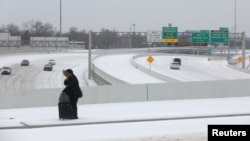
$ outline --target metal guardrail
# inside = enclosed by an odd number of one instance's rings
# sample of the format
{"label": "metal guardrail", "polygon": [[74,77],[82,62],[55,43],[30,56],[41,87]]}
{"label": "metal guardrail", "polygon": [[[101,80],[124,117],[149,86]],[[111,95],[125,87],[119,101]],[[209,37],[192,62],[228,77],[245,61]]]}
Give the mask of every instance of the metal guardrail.
{"label": "metal guardrail", "polygon": [[21,40],[18,41],[14,40],[16,41],[10,40],[0,40],[0,47],[20,47],[24,46],[35,47],[69,47],[69,41],[45,41],[47,40],[41,41],[37,41]]}

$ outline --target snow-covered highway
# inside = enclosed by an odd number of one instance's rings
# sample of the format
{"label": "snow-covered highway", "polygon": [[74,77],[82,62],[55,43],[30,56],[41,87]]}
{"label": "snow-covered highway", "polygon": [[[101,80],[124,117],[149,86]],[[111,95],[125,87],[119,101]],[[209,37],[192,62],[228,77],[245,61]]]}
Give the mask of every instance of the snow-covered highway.
{"label": "snow-covered highway", "polygon": [[[0,67],[7,66],[11,67],[12,71],[11,75],[0,75],[0,84],[1,82],[0,89],[3,90],[18,90],[35,89],[54,88],[58,88],[63,87],[64,76],[62,74],[62,70],[65,69],[72,68],[77,76],[80,78],[80,85],[82,86],[87,85],[84,79],[84,73],[87,67],[87,55],[83,53],[42,53],[38,54],[24,54],[4,55],[0,56]],[[52,71],[43,71],[44,64],[47,64],[49,59],[55,59],[56,63]],[[30,62],[30,66],[20,66],[22,59],[28,59]]]}
{"label": "snow-covered highway", "polygon": [[[86,81],[84,76],[88,65],[88,55],[86,52],[76,53],[68,53],[66,52],[62,53],[35,53],[7,55],[0,55],[0,67],[9,66],[12,68],[12,75],[4,75],[0,76],[0,90],[20,90],[33,89],[56,88],[62,88],[64,78],[62,74],[62,69],[72,68],[79,78],[81,86],[86,86]],[[250,74],[235,70],[227,66],[227,60],[216,60],[208,61],[207,57],[196,56],[164,55],[154,55],[154,61],[151,66],[151,72],[156,73],[174,80],[181,82],[200,81],[221,80],[244,79],[250,79]],[[132,58],[140,53],[134,54],[119,54],[102,56],[97,58],[93,61],[94,65],[101,69],[104,72],[111,76],[131,84],[161,83],[168,83],[161,78],[157,78],[141,70],[134,65],[133,65],[132,61],[138,65],[147,69],[149,69],[149,64],[146,60],[147,56],[138,57],[134,59]],[[170,64],[175,57],[181,58],[182,61],[181,70],[173,70],[169,68]],[[43,66],[47,63],[49,59],[56,59],[56,64],[51,72],[43,71]],[[30,62],[30,66],[26,67],[20,66],[22,59],[28,59]]]}
{"label": "snow-covered highway", "polygon": [[[227,66],[227,60],[216,60],[208,61],[208,57],[194,56],[167,55],[169,54],[164,55],[160,54],[162,55],[157,55],[153,56],[154,60],[151,66],[151,71],[176,80],[177,81],[187,82],[196,81],[202,81],[221,80],[244,79],[250,79],[250,74],[238,71],[231,68]],[[149,64],[147,61],[147,56],[135,58],[134,60],[132,59],[136,54],[121,54],[115,55],[103,56],[96,59],[92,62],[106,73],[112,76],[131,84],[159,83],[168,83],[160,78],[156,78],[142,71],[132,64],[132,61],[141,66],[149,70]],[[182,64],[180,70],[176,70],[170,69],[170,64],[174,58],[181,58]]]}
{"label": "snow-covered highway", "polygon": [[[190,56],[182,56],[178,55],[170,56],[165,56],[161,55],[163,56],[154,56],[154,60],[156,60],[152,63],[151,70],[153,71],[174,79],[185,82],[196,81],[201,81],[222,80],[243,79],[248,79],[250,78],[250,74],[245,73],[243,72],[237,71],[227,66],[228,64],[226,60],[224,59],[208,61],[208,57]],[[176,70],[170,69],[170,63],[172,63],[174,58],[181,58],[182,62],[182,64],[180,70]],[[142,57],[135,59],[135,63],[136,62],[146,68],[150,65],[146,61],[147,57]]]}

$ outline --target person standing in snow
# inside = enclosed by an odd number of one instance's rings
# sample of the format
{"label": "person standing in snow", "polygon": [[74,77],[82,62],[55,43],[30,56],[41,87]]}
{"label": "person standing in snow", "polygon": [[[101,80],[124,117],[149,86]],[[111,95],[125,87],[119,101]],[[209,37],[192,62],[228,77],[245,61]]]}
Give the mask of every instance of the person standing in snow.
{"label": "person standing in snow", "polygon": [[77,108],[77,103],[79,98],[82,97],[82,92],[80,88],[78,79],[77,78],[74,74],[72,70],[70,69],[66,69],[68,70],[63,70],[63,73],[66,78],[64,81],[64,85],[66,86],[63,91],[64,92],[69,95],[70,99],[70,102],[72,106],[73,115],[72,119],[78,119]]}

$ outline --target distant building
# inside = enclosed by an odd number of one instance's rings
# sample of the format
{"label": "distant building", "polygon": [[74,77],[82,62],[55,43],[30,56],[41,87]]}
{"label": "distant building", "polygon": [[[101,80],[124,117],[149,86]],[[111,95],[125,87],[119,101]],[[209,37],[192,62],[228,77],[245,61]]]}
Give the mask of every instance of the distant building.
{"label": "distant building", "polygon": [[10,33],[6,32],[7,33],[0,33],[0,47],[20,47],[21,45],[21,36],[11,36]]}
{"label": "distant building", "polygon": [[31,37],[30,39],[30,43],[32,47],[68,47],[69,38],[67,37]]}
{"label": "distant building", "polygon": [[82,41],[69,41],[69,48],[82,49],[86,49],[86,43]]}

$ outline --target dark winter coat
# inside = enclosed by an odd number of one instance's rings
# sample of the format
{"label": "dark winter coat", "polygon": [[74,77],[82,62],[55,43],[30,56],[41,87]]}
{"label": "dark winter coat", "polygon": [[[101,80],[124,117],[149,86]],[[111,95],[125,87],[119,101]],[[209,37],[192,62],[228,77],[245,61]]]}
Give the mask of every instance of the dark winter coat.
{"label": "dark winter coat", "polygon": [[70,99],[75,99],[76,98],[74,94],[74,92],[77,86],[77,83],[75,79],[71,76],[67,78],[64,82],[66,85],[66,86],[63,91],[64,92],[69,95]]}
{"label": "dark winter coat", "polygon": [[65,78],[64,85],[66,86],[64,90],[62,91],[66,93],[70,96],[71,100],[73,97],[74,99],[82,97],[82,92],[79,85],[79,82],[76,76],[73,74],[73,75],[66,79]]}

